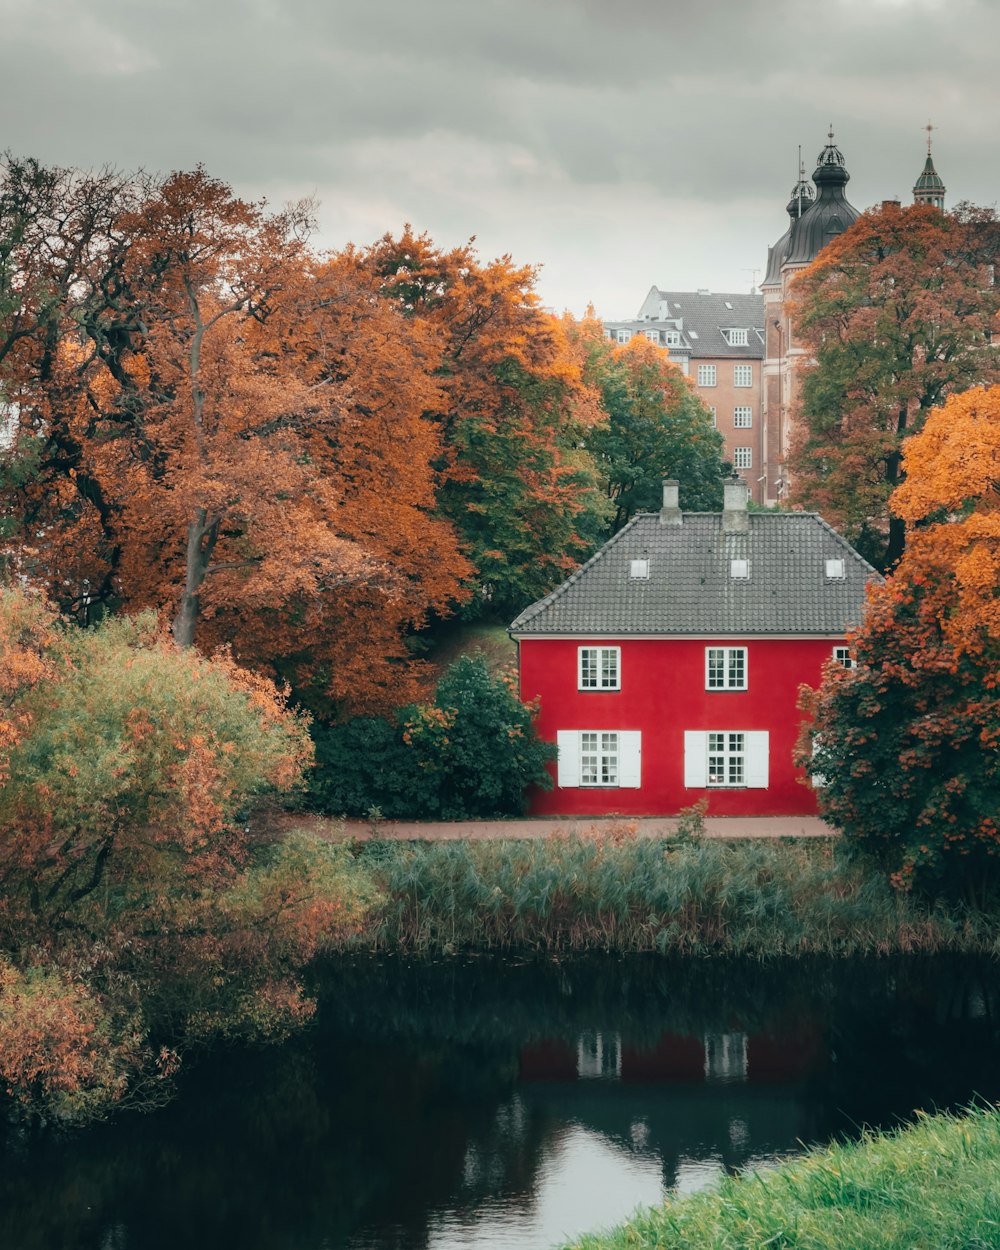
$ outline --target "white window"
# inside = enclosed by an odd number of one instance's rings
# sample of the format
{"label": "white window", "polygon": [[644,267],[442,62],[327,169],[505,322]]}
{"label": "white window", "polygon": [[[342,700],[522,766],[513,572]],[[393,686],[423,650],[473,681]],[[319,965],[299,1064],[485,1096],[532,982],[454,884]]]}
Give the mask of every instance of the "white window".
{"label": "white window", "polygon": [[710,405],[709,408],[711,415],[713,426],[717,426],[717,407],[714,405]]}
{"label": "white window", "polygon": [[753,411],[751,406],[736,406],[734,409],[734,428],[751,428]]}
{"label": "white window", "polygon": [[682,341],[681,332],[674,330],[664,331],[663,338],[664,343],[668,346],[680,346]]}
{"label": "white window", "polygon": [[833,657],[835,661],[843,667],[849,669],[854,667],[856,663],[851,653],[851,649],[845,645],[838,645],[833,647]]}
{"label": "white window", "polygon": [[649,580],[649,559],[634,559],[630,561],[630,578],[637,580]]}
{"label": "white window", "polygon": [[687,788],[728,787],[767,788],[769,773],[769,734],[765,731],[733,730],[684,731],[684,783]]}
{"label": "white window", "polygon": [[658,345],[660,341],[660,333],[656,330],[646,330],[644,333],[646,338],[651,342]]}
{"label": "white window", "polygon": [[641,777],[641,733],[637,731],[611,730],[562,730],[557,732],[558,761],[557,765],[558,783],[561,788],[639,788]]}
{"label": "white window", "polygon": [[748,345],[748,332],[746,328],[735,328],[724,331],[724,334],[730,346],[744,346]]}
{"label": "white window", "polygon": [[749,387],[753,385],[753,370],[751,365],[734,365],[733,382],[734,386],[743,387]]}
{"label": "white window", "polygon": [[738,446],[733,449],[733,464],[735,468],[747,469],[752,468],[752,448],[745,446]]}
{"label": "white window", "polygon": [[844,579],[846,575],[845,568],[845,561],[841,558],[831,558],[825,560],[825,575],[827,579],[836,580],[840,580]]}
{"label": "white window", "polygon": [[743,647],[707,647],[706,652],[706,690],[747,690],[747,649]]}
{"label": "white window", "polygon": [[750,564],[748,559],[734,558],[730,562],[730,575],[732,579],[742,580],[750,578]]}
{"label": "white window", "polygon": [[715,364],[700,364],[697,368],[697,385],[702,386],[711,386],[713,387],[717,385],[717,370]]}
{"label": "white window", "polygon": [[578,651],[578,689],[583,690],[620,690],[620,647],[580,647]]}
{"label": "white window", "polygon": [[632,331],[627,329],[619,329],[616,333],[616,339],[619,344],[625,344],[629,342],[632,336]]}

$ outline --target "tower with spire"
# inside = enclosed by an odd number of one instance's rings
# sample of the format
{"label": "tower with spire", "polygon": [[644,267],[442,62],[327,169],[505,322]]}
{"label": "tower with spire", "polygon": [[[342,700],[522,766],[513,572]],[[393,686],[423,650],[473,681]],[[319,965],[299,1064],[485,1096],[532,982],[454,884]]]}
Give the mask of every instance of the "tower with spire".
{"label": "tower with spire", "polygon": [[943,212],[946,188],[934,165],[932,155],[932,132],[934,128],[929,121],[925,128],[927,132],[927,155],[924,167],[913,188],[914,204],[928,204]]}
{"label": "tower with spire", "polygon": [[762,371],[762,403],[764,450],[765,500],[770,503],[779,502],[787,495],[790,481],[787,463],[792,435],[791,420],[799,365],[805,361],[803,351],[795,344],[789,312],[791,280],[810,264],[825,245],[856,221],[860,213],[846,200],[845,187],[850,178],[843,155],[835,143],[832,124],[825,145],[820,153],[812,179],[816,189],[815,197],[805,177],[800,148],[799,178],[787,207],[790,220],[789,228],[769,251],[767,271],[760,289],[765,299],[765,355]]}

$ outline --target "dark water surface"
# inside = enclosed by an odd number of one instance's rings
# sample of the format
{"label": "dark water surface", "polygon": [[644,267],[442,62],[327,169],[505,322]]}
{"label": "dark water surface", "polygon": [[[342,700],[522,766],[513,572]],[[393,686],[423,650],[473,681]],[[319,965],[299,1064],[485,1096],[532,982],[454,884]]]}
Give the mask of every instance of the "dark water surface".
{"label": "dark water surface", "polygon": [[323,969],[320,1020],[308,1035],[281,1049],[216,1054],[190,1073],[175,1103],[161,1111],[69,1136],[7,1134],[0,1159],[0,1249],[16,1250],[540,1250],[575,1233],[614,1223],[671,1189],[692,1191],[728,1170],[767,1165],[811,1143],[855,1132],[861,1124],[892,1125],[915,1109],[962,1105],[975,1095],[1000,1100],[1000,967],[945,959],[851,963],[683,963],[635,957],[545,962],[350,960]]}

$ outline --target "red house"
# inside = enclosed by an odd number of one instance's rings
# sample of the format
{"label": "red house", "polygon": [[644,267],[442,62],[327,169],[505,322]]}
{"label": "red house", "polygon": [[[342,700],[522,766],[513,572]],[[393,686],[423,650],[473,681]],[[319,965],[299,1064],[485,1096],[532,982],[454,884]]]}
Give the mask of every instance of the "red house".
{"label": "red house", "polygon": [[741,481],[726,483],[723,513],[681,513],[676,482],[667,481],[660,513],[638,515],[555,591],[522,612],[509,628],[518,645],[521,699],[540,699],[539,733],[559,746],[553,791],[536,793],[532,810],[541,815],[672,815],[706,797],[711,815],[795,815],[815,812],[815,798],[791,760],[800,718],[796,705],[800,683],[817,684],[827,659],[851,664],[844,633],[860,622],[868,582],[879,574],[816,514],[748,512],[746,487]]}

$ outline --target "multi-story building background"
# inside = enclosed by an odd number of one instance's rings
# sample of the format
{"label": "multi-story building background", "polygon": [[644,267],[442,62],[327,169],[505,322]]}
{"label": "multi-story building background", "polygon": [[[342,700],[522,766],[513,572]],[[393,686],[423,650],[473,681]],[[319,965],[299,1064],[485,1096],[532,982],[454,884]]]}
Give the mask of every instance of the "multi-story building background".
{"label": "multi-story building background", "polygon": [[625,343],[638,334],[669,350],[671,358],[692,381],[698,395],[712,412],[714,421],[725,441],[724,454],[750,488],[754,501],[764,502],[762,398],[762,367],[764,355],[764,298],[758,293],[667,292],[653,285],[634,320],[604,322],[605,335],[618,343]]}

